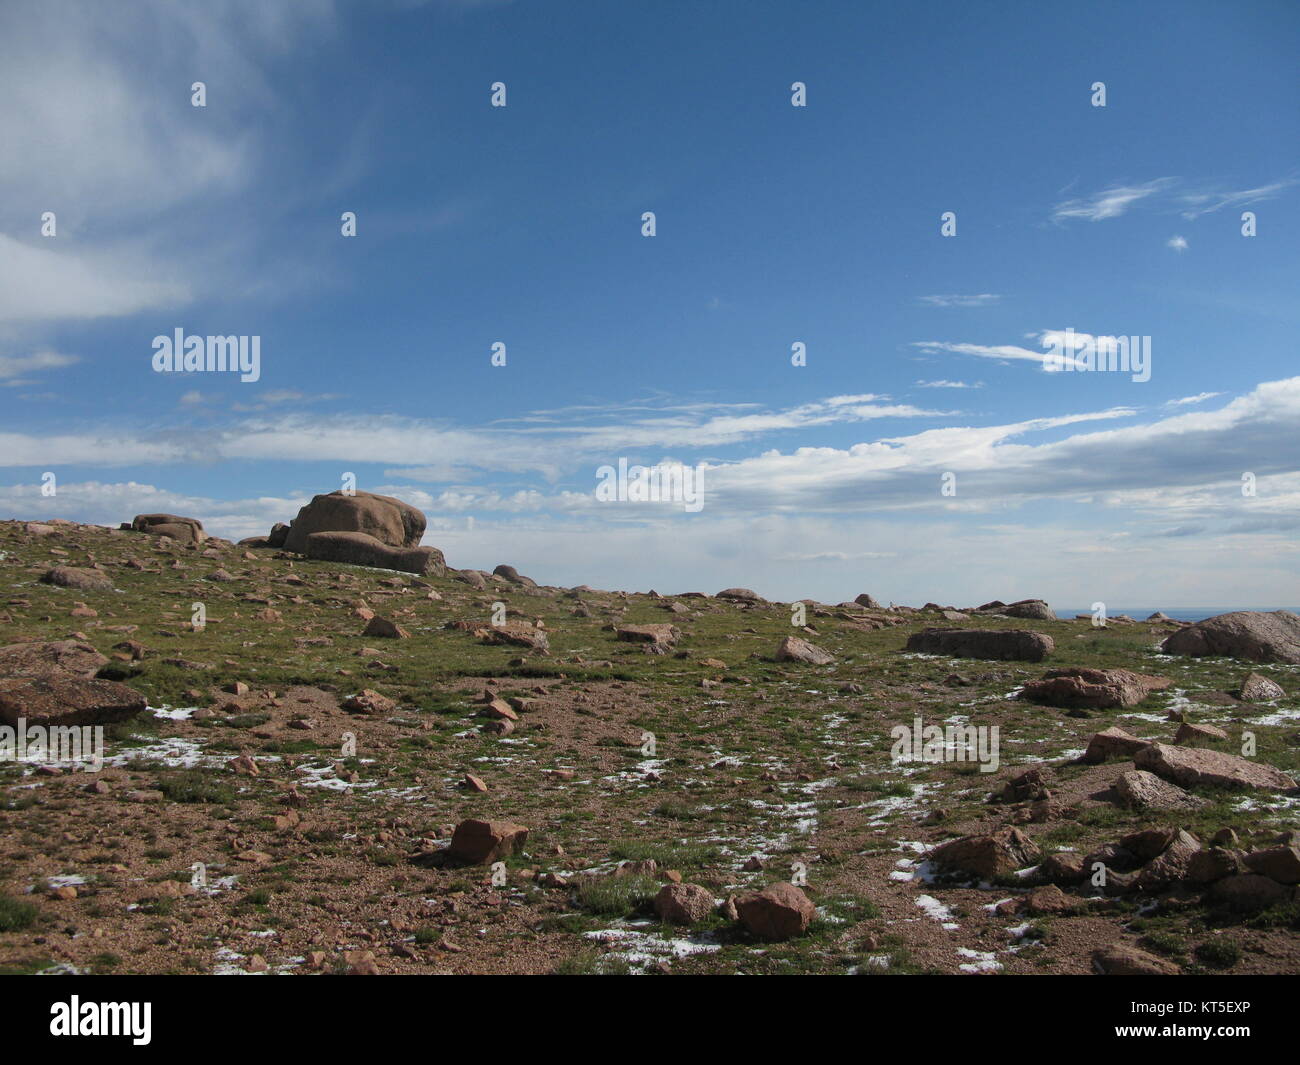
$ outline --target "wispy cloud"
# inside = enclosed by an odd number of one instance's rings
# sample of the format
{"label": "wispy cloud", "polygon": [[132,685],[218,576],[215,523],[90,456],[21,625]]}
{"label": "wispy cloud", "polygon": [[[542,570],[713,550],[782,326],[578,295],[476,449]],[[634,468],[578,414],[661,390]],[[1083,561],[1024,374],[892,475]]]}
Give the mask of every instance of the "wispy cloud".
{"label": "wispy cloud", "polygon": [[1166,242],[1166,246],[1176,251],[1181,252],[1186,251],[1189,246],[1188,240],[1180,235],[1175,235]]}
{"label": "wispy cloud", "polygon": [[1058,204],[1053,208],[1052,217],[1055,222],[1070,219],[1082,219],[1090,221],[1099,221],[1121,216],[1132,206],[1169,188],[1175,178],[1165,177],[1137,185],[1116,185],[1087,197],[1072,199]]}
{"label": "wispy cloud", "polygon": [[940,307],[973,307],[984,306],[998,302],[1002,297],[997,294],[984,293],[967,295],[957,294],[948,294],[928,295],[919,297],[918,301],[923,304]]}
{"label": "wispy cloud", "polygon": [[984,382],[966,382],[954,380],[941,380],[930,381],[919,380],[915,383],[917,387],[923,388],[960,389],[976,389],[984,387]]}

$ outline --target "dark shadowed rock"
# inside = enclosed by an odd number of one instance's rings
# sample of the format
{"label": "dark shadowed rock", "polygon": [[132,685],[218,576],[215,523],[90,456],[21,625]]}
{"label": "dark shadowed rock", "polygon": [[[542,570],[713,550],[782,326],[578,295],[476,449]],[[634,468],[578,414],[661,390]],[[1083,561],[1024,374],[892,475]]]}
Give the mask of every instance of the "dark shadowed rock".
{"label": "dark shadowed rock", "polygon": [[1082,758],[1084,762],[1095,764],[1103,762],[1112,757],[1131,757],[1149,743],[1134,736],[1118,726],[1112,726],[1096,734],[1091,738]]}
{"label": "dark shadowed rock", "polygon": [[1033,864],[1039,857],[1039,848],[1031,839],[1017,828],[1004,827],[990,834],[966,836],[944,843],[930,852],[927,858],[936,865],[986,878],[1008,875],[1016,870]]}
{"label": "dark shadowed rock", "polygon": [[365,533],[355,532],[318,532],[307,536],[304,553],[311,559],[386,569],[422,575],[444,576],[446,571],[445,561],[441,551],[432,547],[416,547],[406,548],[390,546]]}
{"label": "dark shadowed rock", "polygon": [[1243,862],[1252,872],[1267,876],[1281,884],[1293,885],[1300,883],[1300,847],[1292,845],[1270,848],[1246,854]]}
{"label": "dark shadowed rock", "polygon": [[358,491],[351,495],[337,491],[317,496],[301,509],[289,528],[283,546],[285,550],[305,554],[309,535],[320,532],[362,532],[391,547],[413,548],[418,546],[426,528],[425,516],[416,508],[395,498]]}
{"label": "dark shadowed rock", "polygon": [[863,593],[854,598],[854,603],[863,607],[870,609],[883,609],[880,603],[873,598],[870,594]]}
{"label": "dark shadowed rock", "polygon": [[1165,639],[1161,647],[1166,653],[1196,656],[1222,655],[1258,662],[1272,662],[1300,664],[1300,616],[1285,610],[1272,612],[1238,611],[1216,616],[1181,629]]}
{"label": "dark shadowed rock", "polygon": [[471,819],[460,822],[456,827],[447,854],[454,860],[474,865],[489,863],[509,856],[521,850],[528,839],[529,828],[509,822]]}
{"label": "dark shadowed rock", "polygon": [[129,719],[145,709],[145,697],[130,687],[116,682],[65,674],[50,674],[46,676],[0,680],[0,721],[15,727],[20,718],[25,719],[28,726],[81,725],[105,725]]}
{"label": "dark shadowed rock", "polygon": [[996,630],[928,628],[908,638],[906,650],[915,652],[946,655],[957,657],[1011,660],[1040,661],[1054,650],[1055,644],[1050,636],[1026,630]]}
{"label": "dark shadowed rock", "polygon": [[1021,698],[1038,703],[1064,708],[1080,708],[1095,709],[1132,706],[1142,701],[1152,692],[1167,689],[1172,682],[1168,679],[1119,669],[1069,668],[1047,672],[1042,679],[1028,682],[1023,686]]}
{"label": "dark shadowed rock", "polygon": [[1276,904],[1288,901],[1292,893],[1291,889],[1266,876],[1254,872],[1228,876],[1213,883],[1207,894],[1208,900],[1234,911],[1247,913],[1259,911]]}

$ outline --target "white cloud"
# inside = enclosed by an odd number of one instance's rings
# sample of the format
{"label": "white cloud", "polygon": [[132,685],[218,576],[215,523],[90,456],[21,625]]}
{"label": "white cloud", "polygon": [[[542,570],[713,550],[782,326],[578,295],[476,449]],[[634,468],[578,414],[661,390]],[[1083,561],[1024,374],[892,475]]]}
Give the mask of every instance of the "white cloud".
{"label": "white cloud", "polygon": [[1189,244],[1187,240],[1180,235],[1175,235],[1166,242],[1166,246],[1176,251],[1181,252],[1188,250]]}
{"label": "white cloud", "polygon": [[1138,185],[1122,185],[1112,186],[1091,196],[1064,201],[1053,208],[1052,220],[1081,219],[1092,221],[1105,220],[1121,216],[1132,206],[1167,189],[1175,178],[1160,178]]}
{"label": "white cloud", "polygon": [[932,381],[918,380],[915,387],[928,388],[965,389],[973,389],[984,388],[983,381],[970,383],[961,381],[940,379]]}
{"label": "white cloud", "polygon": [[78,357],[49,351],[40,351],[28,356],[0,356],[0,382],[12,386],[31,383],[24,375],[70,366],[78,362]]}
{"label": "white cloud", "polygon": [[985,306],[997,302],[1001,299],[1001,295],[984,293],[967,295],[953,294],[928,295],[919,297],[919,302],[927,305],[941,307],[970,307]]}

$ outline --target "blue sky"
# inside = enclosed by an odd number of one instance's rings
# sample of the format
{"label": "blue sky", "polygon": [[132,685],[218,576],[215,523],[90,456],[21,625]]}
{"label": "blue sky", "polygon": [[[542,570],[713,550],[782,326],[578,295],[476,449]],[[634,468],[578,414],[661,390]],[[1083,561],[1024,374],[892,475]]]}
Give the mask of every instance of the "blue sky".
{"label": "blue sky", "polygon": [[[397,494],[423,508],[451,565],[488,568],[505,561],[546,583],[676,591],[742,584],[776,597],[968,603],[1041,594],[1061,604],[1292,605],[1300,601],[1300,378],[1296,378],[1300,221],[1299,9],[1293,3],[997,4],[474,2],[16,3],[0,10],[0,515],[117,522],[149,509],[193,514],[219,536],[257,535],[353,471],[361,488]],[[261,336],[261,379],[152,371],[152,339],[174,331]],[[704,508],[595,501],[596,468],[617,462],[704,465]],[[1150,380],[1116,372],[1044,373],[1042,336],[1069,328],[1084,334],[1150,337]],[[340,235],[341,212],[357,213],[357,237]],[[191,107],[192,82],[206,83],[207,107]],[[790,106],[794,81],[807,84],[807,107]],[[495,81],[506,83],[507,107],[489,106]],[[943,212],[956,212],[956,236],[939,235]],[[657,235],[641,236],[642,212],[656,212]],[[57,497],[40,496],[43,473],[57,475]],[[807,345],[807,366],[791,366],[792,343]],[[1255,213],[1257,236],[1241,235],[1243,211]],[[507,345],[506,366],[489,364],[496,341]],[[1092,107],[1093,82],[1105,83],[1106,107]]]}

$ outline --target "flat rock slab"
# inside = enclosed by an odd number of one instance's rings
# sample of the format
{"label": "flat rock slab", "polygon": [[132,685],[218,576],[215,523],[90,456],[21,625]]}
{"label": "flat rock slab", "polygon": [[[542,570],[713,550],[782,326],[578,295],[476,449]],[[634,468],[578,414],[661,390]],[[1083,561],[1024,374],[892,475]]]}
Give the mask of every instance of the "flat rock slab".
{"label": "flat rock slab", "polygon": [[57,566],[46,572],[40,579],[42,583],[84,591],[112,591],[112,583],[108,576],[98,570],[65,566]]}
{"label": "flat rock slab", "polygon": [[1134,754],[1135,765],[1183,787],[1200,785],[1267,790],[1289,790],[1297,786],[1291,777],[1272,767],[1235,755],[1209,749],[1183,747],[1156,743],[1145,747]]}
{"label": "flat rock slab", "polygon": [[955,657],[1009,660],[1041,661],[1054,650],[1055,644],[1050,636],[1026,630],[1014,630],[927,628],[907,639],[906,650],[915,652],[945,655]]}
{"label": "flat rock slab", "polygon": [[16,727],[20,718],[29,726],[78,725],[106,725],[129,719],[145,709],[146,701],[142,694],[124,684],[67,674],[17,679],[0,681],[0,721]]}
{"label": "flat rock slab", "polygon": [[110,661],[89,644],[79,640],[70,639],[59,641],[20,643],[0,647],[0,677],[41,676],[53,673],[64,673],[91,678]]}
{"label": "flat rock slab", "polygon": [[1144,770],[1132,770],[1122,774],[1115,783],[1115,790],[1124,804],[1132,808],[1160,810],[1193,809],[1204,805],[1206,801],[1185,791],[1181,788]]}
{"label": "flat rock slab", "polygon": [[1120,669],[1071,668],[1050,671],[1039,680],[1027,682],[1023,687],[1021,698],[1038,703],[1063,708],[1101,709],[1136,705],[1153,692],[1167,689],[1172,683],[1171,679]]}

